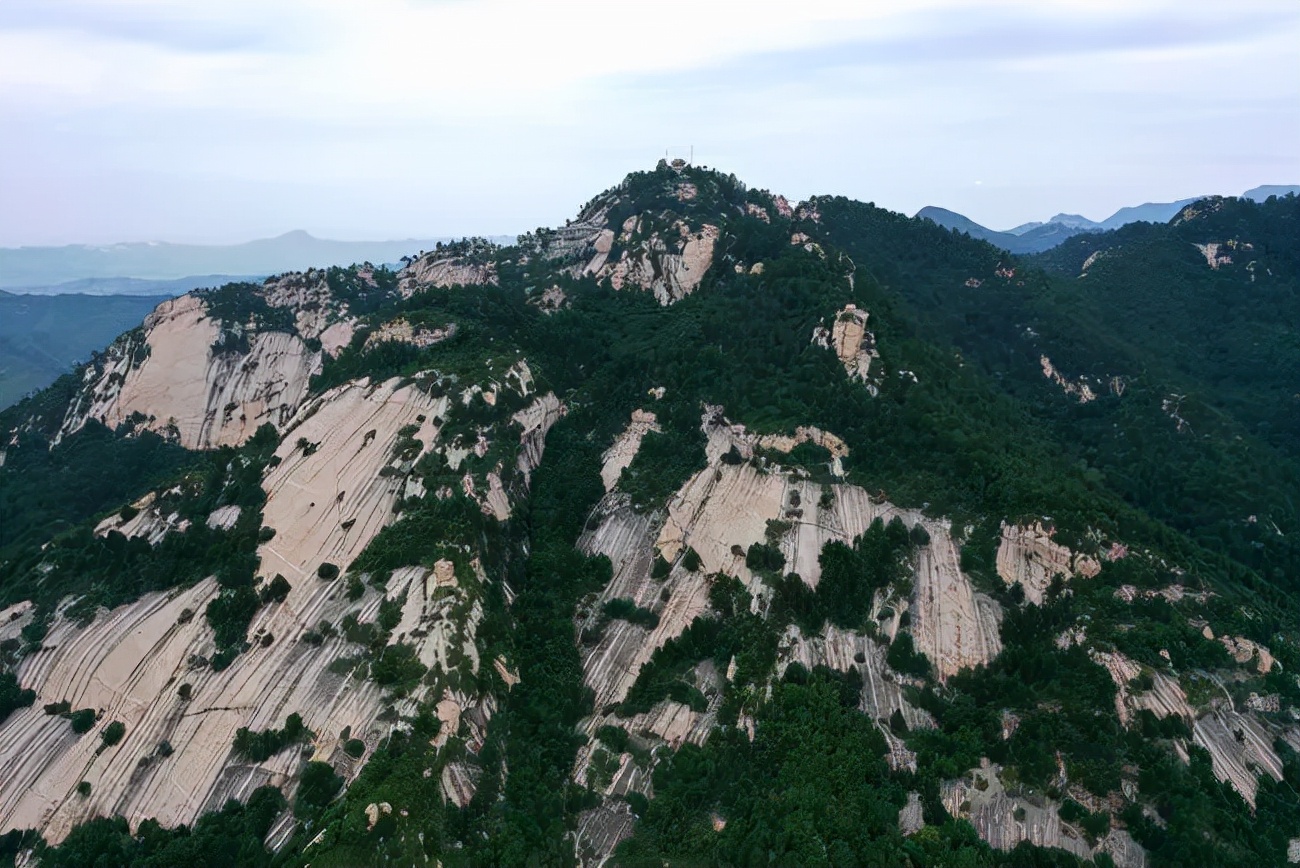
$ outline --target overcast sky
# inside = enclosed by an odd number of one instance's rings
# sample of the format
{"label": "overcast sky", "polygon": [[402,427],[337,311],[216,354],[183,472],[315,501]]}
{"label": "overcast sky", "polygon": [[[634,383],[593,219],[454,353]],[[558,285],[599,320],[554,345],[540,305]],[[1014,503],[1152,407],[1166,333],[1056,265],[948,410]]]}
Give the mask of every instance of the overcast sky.
{"label": "overcast sky", "polygon": [[1290,0],[1218,2],[909,0],[905,2],[537,2],[533,0],[167,0],[0,0],[0,245],[157,240],[231,242],[304,229],[320,237],[366,239],[512,233],[563,222],[593,195],[673,149],[694,145],[696,161],[793,198],[836,192],[911,214],[926,204],[943,205],[996,229],[1066,211],[1101,220],[1123,205],[1242,190],[1263,183],[1300,183],[1300,3]]}

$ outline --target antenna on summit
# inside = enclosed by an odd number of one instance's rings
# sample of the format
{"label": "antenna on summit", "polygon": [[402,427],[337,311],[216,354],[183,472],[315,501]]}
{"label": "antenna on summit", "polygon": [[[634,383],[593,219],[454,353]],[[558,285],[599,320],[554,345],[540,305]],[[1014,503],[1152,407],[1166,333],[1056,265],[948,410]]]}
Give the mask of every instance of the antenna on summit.
{"label": "antenna on summit", "polygon": [[684,165],[693,165],[693,145],[686,146],[673,146],[665,149],[664,158],[671,163],[675,163],[679,161]]}

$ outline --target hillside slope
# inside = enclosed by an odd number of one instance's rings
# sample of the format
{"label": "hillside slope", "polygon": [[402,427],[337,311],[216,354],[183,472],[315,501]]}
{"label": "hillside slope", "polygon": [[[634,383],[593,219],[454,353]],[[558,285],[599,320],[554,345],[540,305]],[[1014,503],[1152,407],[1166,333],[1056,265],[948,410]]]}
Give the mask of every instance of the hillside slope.
{"label": "hillside slope", "polygon": [[[1155,273],[1187,281],[1231,274],[1193,245],[1230,239],[1269,251],[1254,271],[1259,291],[1282,295],[1296,271],[1275,247],[1295,230],[1278,199],[1232,218],[1183,231],[1148,269],[1084,279],[1009,258],[998,249],[933,225],[832,196],[800,203],[683,164],[634,174],[590,201],[562,229],[537,230],[507,248],[478,239],[438,246],[398,271],[330,268],[235,285],[164,304],[78,374],[0,414],[0,763],[5,851],[46,865],[210,863],[225,852],[241,864],[1282,865],[1300,835],[1293,449],[1216,406],[1211,378],[1156,306],[1106,330],[1105,306]],[[1184,220],[1228,219],[1238,206],[1201,203]],[[1185,244],[1203,271],[1179,271]]]}

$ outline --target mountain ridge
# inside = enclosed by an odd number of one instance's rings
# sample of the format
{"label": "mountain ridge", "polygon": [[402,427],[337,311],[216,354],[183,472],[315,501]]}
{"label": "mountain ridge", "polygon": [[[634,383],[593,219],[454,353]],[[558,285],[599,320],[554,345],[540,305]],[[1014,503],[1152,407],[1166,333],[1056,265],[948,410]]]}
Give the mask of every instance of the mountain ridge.
{"label": "mountain ridge", "polygon": [[1199,200],[1171,221],[1085,235],[1028,259],[936,225],[833,195],[795,203],[721,173],[664,162],[593,197],[565,227],[538,230],[503,248],[480,238],[439,245],[396,269],[317,268],[169,299],[80,370],[0,415],[1,676],[0,770],[17,783],[0,796],[4,829],[36,828],[54,847],[17,836],[51,864],[90,864],[114,845],[118,865],[194,844],[280,864],[469,864],[855,861],[926,866],[1182,865],[1188,853],[1225,865],[1280,864],[1300,830],[1297,776],[1300,640],[1294,604],[1297,457],[1284,402],[1234,397],[1241,344],[1283,361],[1259,389],[1283,388],[1296,285],[1294,201]]}
{"label": "mountain ridge", "polygon": [[[958,213],[935,206],[925,206],[913,216],[929,219],[946,228],[961,231],[1015,253],[1025,254],[1040,253],[1081,232],[1093,232],[1117,229],[1134,222],[1165,223],[1172,219],[1185,207],[1210,196],[1198,196],[1165,203],[1149,203],[1122,207],[1104,220],[1094,221],[1081,215],[1059,213],[1045,221],[1030,221],[1004,231],[989,229]],[[1300,195],[1300,185],[1264,185],[1243,192],[1240,197],[1261,202],[1270,196]]]}
{"label": "mountain ridge", "polygon": [[165,242],[137,242],[106,245],[68,245],[52,247],[0,248],[0,289],[23,287],[54,287],[72,281],[125,278],[172,281],[193,275],[270,274],[291,270],[368,261],[391,262],[453,238],[410,239],[376,242],[359,242],[319,239],[302,230],[294,230],[278,236],[229,245],[202,245]]}

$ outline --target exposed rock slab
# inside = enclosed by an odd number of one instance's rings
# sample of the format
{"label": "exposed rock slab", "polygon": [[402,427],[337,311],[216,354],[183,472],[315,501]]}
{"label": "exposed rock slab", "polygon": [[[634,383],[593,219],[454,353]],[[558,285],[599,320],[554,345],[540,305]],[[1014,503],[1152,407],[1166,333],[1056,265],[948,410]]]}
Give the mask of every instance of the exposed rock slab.
{"label": "exposed rock slab", "polygon": [[[345,567],[392,517],[401,482],[379,472],[390,463],[399,428],[417,423],[417,437],[429,448],[436,435],[432,420],[447,402],[393,380],[378,385],[360,381],[333,389],[303,410],[277,452],[280,462],[266,475],[264,521],[278,533],[259,548],[263,575],[283,574],[292,587],[284,602],[263,606],[250,625],[251,647],[222,672],[213,672],[204,662],[214,651],[213,633],[201,613],[220,591],[213,580],[164,594],[152,594],[100,616],[87,627],[57,618],[45,641],[45,649],[24,659],[17,673],[22,683],[38,692],[37,705],[13,714],[0,729],[0,828],[36,828],[56,843],[76,824],[98,814],[120,813],[133,823],[152,816],[167,826],[191,822],[201,813],[268,782],[292,790],[301,758],[291,749],[260,763],[249,763],[231,753],[236,729],[280,727],[288,714],[297,711],[318,739],[309,747],[316,758],[329,761],[342,756],[338,737],[345,728],[370,743],[388,730],[378,719],[384,700],[377,685],[330,672],[329,663],[355,651],[340,637],[313,646],[300,638],[324,619],[336,623],[349,612],[363,622],[374,620],[384,596],[368,589],[358,601],[348,600],[341,582],[323,582],[314,574],[324,560]],[[406,596],[402,623],[393,639],[414,643],[421,659],[444,660],[453,642],[476,670],[478,662],[473,643],[474,611],[454,629],[432,630],[433,621],[448,620],[445,597],[456,593],[454,565],[448,562],[428,571],[417,569],[394,577],[389,593]],[[44,715],[41,705],[61,701],[103,713],[94,730],[78,739],[63,718]],[[458,697],[472,739],[480,739],[491,709],[490,700]],[[97,732],[112,719],[127,725],[121,744],[99,753]],[[81,779],[92,782],[93,794],[85,799],[74,792]],[[175,749],[169,758],[154,755],[164,739]],[[188,702],[176,695],[181,683],[193,686]],[[317,445],[309,455],[298,446],[298,438]],[[356,769],[349,763],[339,768],[350,776]]]}
{"label": "exposed rock slab", "polygon": [[611,264],[605,264],[598,273],[598,277],[607,277],[614,289],[635,288],[652,292],[660,303],[666,306],[681,300],[696,289],[713,262],[714,249],[720,235],[719,227],[706,223],[697,231],[681,221],[677,221],[672,231],[652,233],[633,250],[624,250],[622,258]]}
{"label": "exposed rock slab", "polygon": [[656,415],[652,412],[638,409],[633,412],[629,423],[602,457],[601,477],[607,492],[613,491],[623,470],[632,463],[646,434],[652,431],[660,431]]}
{"label": "exposed rock slab", "polygon": [[981,838],[997,849],[1010,850],[1024,840],[1037,846],[1063,849],[1085,860],[1091,860],[1096,853],[1107,852],[1121,868],[1145,868],[1145,853],[1124,830],[1114,829],[1095,847],[1090,847],[1081,830],[1059,819],[1057,802],[1051,799],[1028,799],[1006,793],[1000,779],[998,766],[986,764],[972,772],[970,779],[946,782],[941,786],[941,797],[947,810],[955,817],[969,820]]}
{"label": "exposed rock slab", "polygon": [[828,349],[833,349],[850,379],[868,383],[872,362],[879,358],[874,336],[867,328],[869,312],[850,303],[838,311],[830,328],[820,325],[814,329],[813,342]]}
{"label": "exposed rock slab", "polygon": [[398,289],[403,297],[409,297],[418,291],[431,288],[445,288],[457,285],[470,285],[497,284],[498,280],[495,263],[487,260],[479,261],[479,257],[465,255],[458,252],[433,251],[423,254],[408,264],[398,273]]}
{"label": "exposed rock slab", "polygon": [[248,351],[212,352],[223,327],[209,315],[201,297],[187,295],[163,303],[145,320],[143,344],[130,335],[111,346],[102,369],[88,368],[81,393],[69,408],[61,430],[61,437],[80,429],[88,419],[95,419],[114,429],[138,413],[144,416],[150,429],[175,436],[185,447],[199,449],[243,443],[264,422],[282,429],[305,398],[311,375],[320,369],[320,353],[310,351],[299,336],[282,332],[253,333]]}
{"label": "exposed rock slab", "polygon": [[1091,556],[1074,554],[1069,548],[1053,541],[1053,532],[1039,523],[1028,526],[1012,525],[1003,522],[996,562],[997,572],[1007,585],[1019,584],[1023,588],[1026,600],[1040,606],[1054,578],[1059,575],[1067,579],[1075,576],[1094,577],[1100,572],[1100,564]]}

